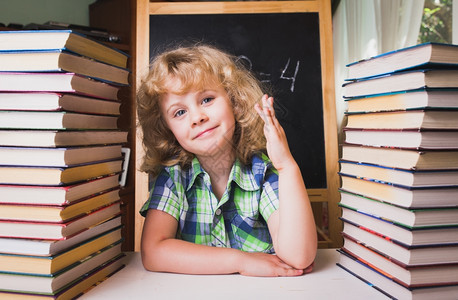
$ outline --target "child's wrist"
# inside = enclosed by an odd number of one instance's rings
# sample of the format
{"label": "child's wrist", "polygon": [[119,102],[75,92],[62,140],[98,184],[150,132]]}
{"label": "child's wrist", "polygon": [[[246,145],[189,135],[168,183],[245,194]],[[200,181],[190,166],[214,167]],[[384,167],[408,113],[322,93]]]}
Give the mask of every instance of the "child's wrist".
{"label": "child's wrist", "polygon": [[300,172],[299,166],[293,158],[289,159],[291,160],[286,161],[277,167],[278,166],[275,166],[279,174],[288,174],[295,173],[299,171]]}

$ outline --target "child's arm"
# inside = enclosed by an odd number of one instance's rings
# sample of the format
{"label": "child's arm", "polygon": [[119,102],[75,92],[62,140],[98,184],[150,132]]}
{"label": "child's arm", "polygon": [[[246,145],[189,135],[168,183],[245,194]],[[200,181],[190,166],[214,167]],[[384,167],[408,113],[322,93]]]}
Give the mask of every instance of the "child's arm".
{"label": "child's arm", "polygon": [[300,170],[289,149],[285,133],[275,116],[273,105],[273,98],[264,95],[260,104],[256,104],[255,109],[265,122],[264,131],[267,142],[267,149],[268,155],[279,174],[279,192],[280,204],[279,209],[272,214],[268,221],[269,230],[272,236],[274,248],[277,254],[284,262],[297,269],[304,269],[313,263],[316,254],[317,246],[317,241],[316,230],[313,213],[306,189]]}
{"label": "child's arm", "polygon": [[264,253],[249,253],[230,248],[223,248],[200,245],[176,239],[176,235],[178,223],[176,219],[170,215],[162,211],[150,209],[147,213],[143,229],[141,248],[143,266],[148,270],[153,271],[193,274],[222,274],[239,273],[243,275],[254,276],[295,276],[303,274],[304,270],[298,270],[294,269],[280,260],[277,256]]}

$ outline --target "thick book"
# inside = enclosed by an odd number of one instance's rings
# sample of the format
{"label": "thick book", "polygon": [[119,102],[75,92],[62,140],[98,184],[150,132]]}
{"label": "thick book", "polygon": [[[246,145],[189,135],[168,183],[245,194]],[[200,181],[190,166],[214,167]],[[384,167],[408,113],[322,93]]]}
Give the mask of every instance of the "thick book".
{"label": "thick book", "polygon": [[458,207],[458,186],[444,187],[406,187],[385,182],[381,182],[368,178],[359,178],[345,174],[340,173],[342,182],[341,188],[345,191],[363,195],[379,201],[385,202],[406,208],[435,208]]}
{"label": "thick book", "polygon": [[356,225],[389,237],[407,246],[437,246],[458,245],[458,226],[437,226],[418,228],[410,228],[373,216],[342,207],[342,221],[354,224]]}
{"label": "thick book", "polygon": [[458,45],[438,43],[425,43],[392,51],[366,59],[361,60],[347,65],[350,79],[368,77],[400,71],[408,69],[428,66],[443,67],[454,67],[458,68]]}
{"label": "thick book", "polygon": [[0,72],[0,91],[5,92],[51,92],[74,93],[87,96],[110,100],[119,100],[118,95],[120,87],[100,81],[94,80],[90,78],[72,73],[35,73],[31,72],[27,73],[4,72]]}
{"label": "thick book", "polygon": [[39,256],[51,256],[62,252],[93,237],[97,236],[122,225],[121,220],[121,216],[116,216],[98,223],[88,228],[73,236],[59,240],[30,239],[24,238],[0,238],[0,252],[3,253]]}
{"label": "thick book", "polygon": [[367,129],[458,129],[458,110],[409,110],[407,111],[375,112],[373,113],[348,113],[346,128]]}
{"label": "thick book", "polygon": [[414,90],[422,88],[458,88],[458,69],[428,69],[426,70],[414,70],[398,73],[391,73],[386,75],[362,79],[357,80],[346,83],[343,86],[343,94],[345,98],[348,98],[396,92]]}
{"label": "thick book", "polygon": [[66,112],[46,112],[24,111],[0,111],[0,128],[5,129],[85,129],[96,129],[100,130],[109,129],[117,129],[118,116],[97,115]]}
{"label": "thick book", "polygon": [[427,265],[451,263],[458,263],[458,244],[454,245],[440,246],[435,245],[416,247],[409,247],[398,241],[394,240],[390,237],[382,235],[374,231],[372,231],[360,226],[346,222],[344,222],[342,234],[347,236],[365,244],[367,247],[377,249],[396,260],[406,265]]}
{"label": "thick book", "polygon": [[110,32],[105,28],[90,26],[86,26],[78,24],[74,24],[63,22],[50,20],[42,24],[34,23],[30,23],[24,26],[24,30],[72,30],[72,31],[83,35],[90,38],[94,39],[98,41],[114,43],[119,43],[121,40],[120,36],[112,32]]}
{"label": "thick book", "polygon": [[122,157],[121,149],[121,145],[107,145],[103,146],[68,147],[64,148],[12,147],[4,147],[0,146],[0,165],[43,166],[64,167],[68,166],[99,161],[113,159],[118,159]]}
{"label": "thick book", "polygon": [[111,205],[89,213],[66,223],[54,223],[34,222],[8,221],[0,220],[0,237],[11,238],[37,239],[54,240],[63,240],[74,236],[90,228],[99,223],[107,220],[119,215],[121,212],[119,201]]}
{"label": "thick book", "polygon": [[410,130],[398,129],[360,129],[344,128],[345,138],[345,143],[379,147],[394,147],[399,148],[426,149],[458,149],[458,130],[422,130],[414,129]]}
{"label": "thick book", "polygon": [[408,209],[384,202],[362,195],[341,190],[341,199],[338,205],[353,210],[396,223],[407,227],[416,228],[436,226],[458,226],[458,206],[446,208],[416,209]]}
{"label": "thick book", "polygon": [[57,206],[68,205],[76,201],[79,201],[101,192],[113,189],[119,186],[119,175],[113,174],[92,179],[76,184],[65,186],[41,186],[19,185],[0,185],[0,192],[1,196],[0,203],[7,204],[20,204],[43,205],[52,205]]}
{"label": "thick book", "polygon": [[114,130],[0,130],[0,139],[3,146],[39,147],[56,147],[77,146],[96,145],[113,144],[126,143],[128,132],[126,131]]}
{"label": "thick book", "polygon": [[66,167],[25,166],[0,166],[0,184],[6,184],[31,185],[47,185],[51,186],[64,185],[68,185],[84,181],[102,176],[121,172],[122,168],[122,159],[114,160],[94,162],[85,164],[74,165]]}
{"label": "thick book", "polygon": [[67,94],[61,93],[33,92],[21,93],[0,93],[0,110],[25,111],[64,111],[82,113],[119,116],[121,103],[118,101],[105,100],[68,93]]}
{"label": "thick book", "polygon": [[454,170],[458,169],[458,150],[417,150],[401,148],[376,147],[345,144],[342,147],[342,159],[344,160],[365,163],[378,165],[409,170]]}
{"label": "thick book", "polygon": [[19,255],[14,254],[0,253],[0,272],[9,272],[33,274],[50,275],[56,273],[86,257],[91,254],[96,252],[112,244],[121,240],[121,228],[116,228],[104,234],[85,241],[63,252],[53,256],[41,256]]}
{"label": "thick book", "polygon": [[362,244],[344,236],[344,245],[342,250],[356,257],[364,262],[386,274],[394,280],[403,285],[409,288],[414,287],[430,286],[453,285],[458,285],[458,263],[435,264],[427,265],[405,265],[385,255],[376,249],[371,249]]}
{"label": "thick book", "polygon": [[0,291],[0,299],[51,299],[56,300],[75,299],[81,297],[84,293],[113,275],[124,267],[124,262],[123,257],[126,255],[121,255],[115,259],[108,261],[108,262],[98,266],[94,269],[74,281],[56,294],[52,293],[47,294],[45,293],[29,293],[22,291]]}
{"label": "thick book", "polygon": [[378,181],[387,182],[399,185],[411,187],[417,187],[421,186],[425,187],[430,186],[458,186],[458,170],[446,170],[424,171],[418,171],[395,168],[372,164],[354,162],[350,161],[340,160],[340,172],[346,174],[357,177],[366,178],[370,178]]}
{"label": "thick book", "polygon": [[454,299],[458,293],[458,285],[440,286],[413,288],[407,288],[396,282],[391,278],[354,257],[340,250],[337,250],[341,253],[339,261],[337,265],[346,271],[388,297],[392,299],[406,299],[419,300],[442,299]]}
{"label": "thick book", "polygon": [[60,49],[61,50],[67,50],[89,58],[90,58],[123,68],[127,68],[127,61],[129,57],[126,53],[89,38],[86,36],[71,30],[22,30],[20,31],[0,31],[0,51],[28,51],[32,50],[39,51]]}
{"label": "thick book", "polygon": [[129,70],[117,67],[63,51],[59,50],[53,51],[38,51],[0,52],[0,71],[5,72],[69,72],[78,74],[99,80],[108,82],[113,84],[128,85]]}
{"label": "thick book", "polygon": [[345,99],[347,107],[347,112],[352,113],[374,112],[393,111],[399,111],[417,109],[458,109],[458,89],[453,90],[447,89],[442,90],[438,89],[431,90],[429,89],[421,89],[417,90],[397,92],[372,96],[352,98]]}
{"label": "thick book", "polygon": [[0,290],[7,291],[13,291],[29,293],[35,293],[56,294],[67,287],[80,277],[97,268],[97,266],[103,265],[122,256],[120,241],[103,248],[93,253],[92,253],[61,271],[51,275],[32,275],[21,273],[0,272]]}
{"label": "thick book", "polygon": [[8,204],[0,204],[0,220],[35,222],[64,223],[109,205],[120,200],[119,192],[119,188],[97,194],[91,197],[74,202],[69,205],[60,206],[38,205]]}

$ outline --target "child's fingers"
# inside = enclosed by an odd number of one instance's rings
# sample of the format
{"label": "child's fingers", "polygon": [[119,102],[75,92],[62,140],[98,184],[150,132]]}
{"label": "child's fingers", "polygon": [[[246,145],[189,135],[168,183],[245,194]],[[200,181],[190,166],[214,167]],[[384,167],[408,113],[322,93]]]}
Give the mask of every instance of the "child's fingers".
{"label": "child's fingers", "polygon": [[273,107],[273,98],[266,95],[264,95],[262,99],[263,109],[263,111],[265,115],[265,119],[266,123],[271,124],[273,124],[273,118],[275,115]]}

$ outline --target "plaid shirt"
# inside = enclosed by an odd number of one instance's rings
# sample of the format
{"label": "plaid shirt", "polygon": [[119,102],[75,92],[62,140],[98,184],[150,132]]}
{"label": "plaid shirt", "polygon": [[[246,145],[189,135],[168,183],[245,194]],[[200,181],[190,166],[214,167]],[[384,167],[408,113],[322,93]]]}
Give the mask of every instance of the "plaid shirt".
{"label": "plaid shirt", "polygon": [[157,209],[165,212],[176,218],[179,223],[177,238],[198,244],[222,247],[230,247],[249,252],[259,252],[274,253],[271,237],[266,222],[270,216],[279,207],[278,190],[278,173],[266,155],[253,155],[251,166],[243,166],[238,160],[234,163],[225,192],[219,201],[212,192],[210,178],[195,157],[189,169],[184,170],[179,166],[165,167],[154,181],[149,198],[143,206],[140,212],[144,217],[148,209]]}

